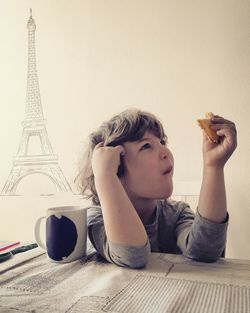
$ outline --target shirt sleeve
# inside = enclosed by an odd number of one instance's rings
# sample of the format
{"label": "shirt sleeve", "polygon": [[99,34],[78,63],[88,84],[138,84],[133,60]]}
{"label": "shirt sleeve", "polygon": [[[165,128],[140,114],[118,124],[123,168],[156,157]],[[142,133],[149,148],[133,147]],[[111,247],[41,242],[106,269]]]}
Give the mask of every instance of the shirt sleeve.
{"label": "shirt sleeve", "polygon": [[107,240],[101,208],[92,208],[88,210],[88,235],[91,242],[94,247],[100,255],[110,262],[120,266],[134,268],[140,268],[145,267],[147,262],[150,251],[150,244],[148,240],[145,246],[135,246],[121,245],[111,242]]}
{"label": "shirt sleeve", "polygon": [[216,223],[206,219],[201,216],[197,210],[195,215],[189,207],[187,206],[182,210],[177,223],[176,230],[177,244],[180,249],[185,256],[189,258],[204,262],[213,262],[217,260],[222,256],[224,251],[225,251],[228,222],[229,219],[228,214],[225,223]]}

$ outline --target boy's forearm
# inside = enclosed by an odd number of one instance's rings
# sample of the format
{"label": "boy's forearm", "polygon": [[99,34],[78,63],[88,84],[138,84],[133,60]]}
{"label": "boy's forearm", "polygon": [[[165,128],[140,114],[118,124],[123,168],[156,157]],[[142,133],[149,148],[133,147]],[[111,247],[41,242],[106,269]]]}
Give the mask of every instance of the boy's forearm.
{"label": "boy's forearm", "polygon": [[227,214],[227,210],[226,195],[224,177],[224,171],[223,167],[208,167],[204,166],[203,171],[203,178],[199,200],[198,206],[198,210],[201,215],[205,218],[213,222],[220,223],[224,222],[226,218]]}
{"label": "boy's forearm", "polygon": [[128,197],[119,179],[116,175],[104,175],[101,177],[95,177],[95,183],[102,209],[103,216],[106,233],[108,240],[116,244],[129,245],[145,245],[147,241],[147,235],[144,227],[134,207]]}

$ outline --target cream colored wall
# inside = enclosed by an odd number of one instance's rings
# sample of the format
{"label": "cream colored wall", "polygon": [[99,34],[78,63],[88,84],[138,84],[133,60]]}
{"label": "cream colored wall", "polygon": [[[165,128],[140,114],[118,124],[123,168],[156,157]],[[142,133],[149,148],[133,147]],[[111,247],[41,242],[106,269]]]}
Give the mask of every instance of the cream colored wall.
{"label": "cream colored wall", "polygon": [[[151,111],[160,117],[166,128],[172,150],[175,156],[175,181],[201,182],[202,159],[201,150],[201,132],[196,123],[196,118],[201,117],[208,111],[213,111],[235,121],[237,125],[239,146],[237,150],[226,166],[226,180],[230,218],[227,252],[228,257],[243,258],[250,258],[250,227],[250,187],[250,140],[250,105],[249,101],[250,81],[249,67],[250,63],[250,6],[248,0],[173,1],[147,0],[120,1],[114,0],[76,0],[72,1],[60,0],[11,0],[1,3],[0,18],[0,37],[2,42],[0,51],[1,109],[0,137],[2,146],[0,185],[1,189],[12,167],[12,158],[17,151],[22,130],[21,123],[24,117],[27,61],[27,31],[26,27],[30,6],[37,25],[36,36],[36,46],[38,70],[43,110],[48,123],[47,128],[54,151],[59,155],[59,163],[65,174],[72,184],[76,171],[76,165],[80,155],[84,140],[89,132],[101,122],[114,114],[132,106]],[[43,200],[9,201],[4,197],[0,203],[0,239],[19,237],[25,239],[32,235],[34,222],[47,206],[56,202]],[[29,188],[37,188],[34,183]]]}

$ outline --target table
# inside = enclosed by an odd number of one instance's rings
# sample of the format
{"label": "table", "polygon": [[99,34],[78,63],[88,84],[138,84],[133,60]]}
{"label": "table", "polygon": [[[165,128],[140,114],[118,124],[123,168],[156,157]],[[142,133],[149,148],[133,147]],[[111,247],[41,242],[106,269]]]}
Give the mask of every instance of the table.
{"label": "table", "polygon": [[26,252],[0,265],[0,312],[8,313],[27,312],[36,313],[40,312],[95,313],[99,312],[150,313],[183,313],[187,312],[196,313],[250,313],[250,260],[221,259],[214,263],[207,264],[190,260],[180,255],[151,253],[148,265],[144,268],[139,270],[118,267],[103,260],[93,249],[89,249],[86,258],[67,264],[58,264],[50,262],[40,247]]}

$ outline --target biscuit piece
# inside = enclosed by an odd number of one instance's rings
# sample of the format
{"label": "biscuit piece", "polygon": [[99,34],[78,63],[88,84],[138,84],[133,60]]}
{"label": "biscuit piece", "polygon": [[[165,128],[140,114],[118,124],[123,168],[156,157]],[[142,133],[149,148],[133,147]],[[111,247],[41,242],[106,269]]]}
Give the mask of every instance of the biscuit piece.
{"label": "biscuit piece", "polygon": [[197,120],[198,124],[205,132],[207,136],[212,142],[217,143],[218,143],[219,139],[219,137],[216,133],[216,131],[215,131],[210,128],[211,124],[211,118],[214,116],[212,112],[205,113],[206,119],[199,119]]}

